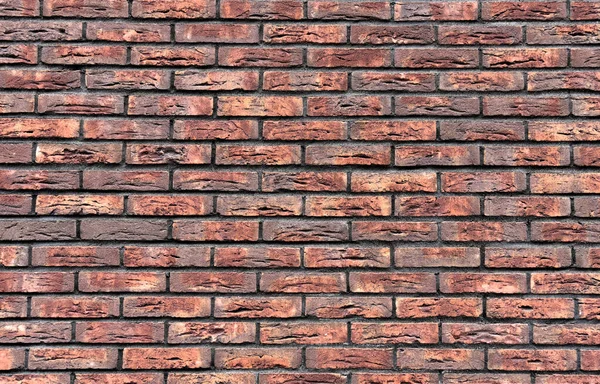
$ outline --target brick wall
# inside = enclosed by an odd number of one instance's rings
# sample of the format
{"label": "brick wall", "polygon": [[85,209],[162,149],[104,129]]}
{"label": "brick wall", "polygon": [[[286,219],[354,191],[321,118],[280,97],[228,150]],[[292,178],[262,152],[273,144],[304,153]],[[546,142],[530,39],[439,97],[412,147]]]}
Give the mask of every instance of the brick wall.
{"label": "brick wall", "polygon": [[536,1],[140,0],[0,0],[0,379],[1,384],[600,384],[600,221],[600,146],[600,119],[600,2],[572,0]]}

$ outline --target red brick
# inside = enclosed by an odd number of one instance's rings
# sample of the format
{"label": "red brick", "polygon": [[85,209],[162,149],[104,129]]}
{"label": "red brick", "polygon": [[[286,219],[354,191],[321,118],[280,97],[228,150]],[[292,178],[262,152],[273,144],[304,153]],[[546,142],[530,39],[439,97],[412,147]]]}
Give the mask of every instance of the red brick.
{"label": "red brick", "polygon": [[352,86],[354,90],[387,91],[425,92],[432,91],[435,89],[435,79],[434,75],[430,74],[391,73],[383,72],[356,72],[352,74]]}
{"label": "red brick", "polygon": [[297,20],[303,18],[304,14],[302,0],[222,0],[220,10],[220,17],[227,19],[248,19],[271,20]]}
{"label": "red brick", "polygon": [[304,263],[307,268],[335,268],[358,267],[390,267],[390,253],[389,249],[376,247],[346,248],[320,247],[306,247],[304,250]]}
{"label": "red brick", "polygon": [[79,289],[83,292],[160,292],[165,290],[166,286],[166,281],[164,273],[152,272],[81,272],[79,275]]}
{"label": "red brick", "polygon": [[[12,21],[4,20],[0,28],[0,40],[17,41],[28,41],[32,40],[47,41],[69,41],[82,39],[82,22],[72,21],[60,21],[56,20],[48,21],[35,20],[21,21]],[[14,1],[11,0],[11,6]]]}
{"label": "red brick", "polygon": [[216,163],[228,165],[280,165],[299,164],[301,155],[300,147],[293,145],[256,145],[252,146],[248,145],[219,145],[216,149]]}
{"label": "red brick", "polygon": [[435,284],[435,277],[433,273],[398,273],[354,272],[350,274],[350,291],[360,293],[432,293],[436,291]]}
{"label": "red brick", "polygon": [[542,98],[538,97],[534,98],[512,97],[483,97],[483,114],[487,116],[519,116],[524,117],[547,116],[565,116],[569,114],[569,104],[567,100],[563,98]]}
{"label": "red brick", "polygon": [[441,224],[441,236],[442,240],[464,242],[472,241],[481,242],[492,242],[497,241],[510,242],[525,241],[527,238],[527,225],[523,222],[508,222],[494,221],[478,222],[456,221],[457,222],[446,221]]}
{"label": "red brick", "polygon": [[396,316],[400,318],[429,318],[446,317],[450,318],[459,317],[467,317],[475,318],[481,316],[483,312],[483,303],[481,299],[468,297],[455,298],[447,297],[434,298],[418,297],[404,297],[402,298],[396,298]]}
{"label": "red brick", "polygon": [[38,60],[38,53],[36,47],[32,45],[2,45],[0,48],[0,64],[36,64]]}
{"label": "red brick", "polygon": [[276,247],[224,247],[215,249],[214,258],[214,263],[216,267],[265,268],[290,267],[300,267],[300,248]]}
{"label": "red brick", "polygon": [[32,154],[31,156],[33,145],[30,143],[6,143],[4,144],[0,144],[0,163],[5,164],[17,164],[32,163]]}
{"label": "red brick", "polygon": [[371,145],[355,144],[350,146],[328,145],[319,145],[313,144],[306,147],[306,163],[313,165],[336,165],[340,166],[347,165],[388,165],[390,162],[390,154],[389,147],[384,145]]}
{"label": "red brick", "polygon": [[0,15],[5,16],[39,16],[39,0],[2,0],[0,3]]}
{"label": "red brick", "polygon": [[288,368],[298,368],[301,363],[301,350],[293,348],[264,348],[223,349],[217,348],[215,351],[215,366],[219,369],[265,369]]}
{"label": "red brick", "polygon": [[4,267],[8,267],[27,266],[28,262],[28,250],[26,247],[18,246],[0,246],[0,264]]}
{"label": "red brick", "polygon": [[448,3],[438,2],[419,1],[413,2],[403,1],[396,3],[394,10],[395,10],[394,20],[399,21],[460,21],[477,20],[478,3],[474,1],[463,1]]}
{"label": "red brick", "polygon": [[458,25],[440,25],[438,28],[438,40],[440,44],[451,45],[511,45],[523,42],[522,29],[520,26],[511,26],[505,25],[501,26],[485,25],[470,26]]}
{"label": "red brick", "polygon": [[552,48],[536,48],[522,49],[512,48],[508,49],[493,48],[483,49],[482,65],[487,68],[544,68],[565,67],[567,63],[566,49]]}
{"label": "red brick", "polygon": [[161,317],[188,318],[207,317],[211,314],[210,302],[210,298],[198,297],[180,297],[150,296],[137,297],[127,296],[123,302],[123,315],[126,317]]}
{"label": "red brick", "polygon": [[388,318],[392,316],[392,298],[359,296],[353,297],[347,295],[342,297],[306,297],[306,314],[310,316],[314,316],[318,318],[336,318],[359,317],[371,319],[382,318]]}
{"label": "red brick", "polygon": [[0,209],[4,215],[24,215],[29,213],[32,209],[32,197],[24,195],[0,195]]}
{"label": "red brick", "polygon": [[151,191],[164,190],[168,189],[168,173],[163,171],[115,171],[93,170],[87,170],[83,172],[83,188],[92,190],[117,191],[121,190],[134,191]]}
{"label": "red brick", "polygon": [[434,34],[434,29],[432,25],[413,25],[409,26],[397,25],[387,25],[383,26],[367,25],[360,25],[356,24],[351,26],[350,42],[356,44],[426,44],[432,43],[435,39]]}
{"label": "red brick", "polygon": [[431,49],[427,48],[409,49],[396,48],[395,51],[395,66],[403,68],[476,68],[479,63],[478,51],[476,49],[448,48],[439,48]]}
{"label": "red brick", "polygon": [[401,96],[395,98],[395,111],[396,115],[403,116],[426,115],[424,116],[467,116],[478,115],[480,111],[479,99],[475,97],[448,97],[442,96],[438,97],[434,96]]}
{"label": "red brick", "polygon": [[482,20],[489,20],[497,21],[510,20],[533,20],[537,21],[552,20],[558,20],[565,19],[567,15],[567,10],[566,3],[562,1],[500,1],[496,2],[489,2],[482,4]]}
{"label": "red brick", "polygon": [[338,370],[355,369],[391,369],[393,366],[393,349],[384,348],[339,348],[309,347],[306,351],[306,366],[310,369],[334,369]]}
{"label": "red brick", "polygon": [[66,90],[79,88],[81,84],[79,71],[61,70],[51,70],[53,69],[43,70],[16,69],[12,70],[0,70],[0,89],[38,90]]}
{"label": "red brick", "polygon": [[153,343],[162,342],[164,338],[164,324],[156,322],[122,322],[113,321],[109,322],[77,322],[75,331],[76,337],[76,341],[84,343]]}
{"label": "red brick", "polygon": [[518,91],[524,89],[524,79],[522,74],[511,72],[490,72],[468,73],[442,73],[440,76],[440,90],[468,92],[471,91],[478,92],[501,91]]}
{"label": "red brick", "polygon": [[184,196],[162,195],[133,195],[129,197],[127,212],[134,215],[163,216],[198,216],[207,215],[212,212],[212,198],[205,196]]}
{"label": "red brick", "polygon": [[327,67],[331,68],[338,67],[369,67],[373,68],[382,67],[390,67],[392,58],[390,50],[386,49],[358,48],[346,49],[348,48],[308,48],[307,63],[309,67]]}
{"label": "red brick", "polygon": [[13,370],[17,369],[24,368],[25,364],[25,350],[21,349],[16,349],[0,348],[0,371],[4,371]]}
{"label": "red brick", "polygon": [[11,318],[22,318],[27,317],[27,297],[9,296],[3,296],[0,302],[0,318],[4,319]]}
{"label": "red brick", "polygon": [[259,384],[283,384],[297,380],[300,382],[318,382],[324,384],[345,384],[347,380],[346,376],[340,374],[328,373],[278,373],[268,374],[260,374],[259,379]]}
{"label": "red brick", "polygon": [[260,323],[260,342],[263,344],[297,344],[301,345],[320,344],[335,344],[346,343],[348,330],[346,323],[330,323],[324,324],[303,322],[303,323],[293,322],[295,323]]}
{"label": "red brick", "polygon": [[530,184],[531,182],[531,193],[596,193],[600,179],[600,174],[596,173],[536,173],[531,175]]}
{"label": "red brick", "polygon": [[600,4],[594,2],[582,1],[575,1],[571,3],[570,16],[570,20],[598,20],[598,13]]}
{"label": "red brick", "polygon": [[337,97],[308,97],[308,116],[382,116],[391,114],[391,98],[384,96],[341,96]]}
{"label": "red brick", "polygon": [[126,162],[129,164],[206,164],[210,163],[211,155],[211,149],[208,144],[175,144],[171,145],[135,144],[127,146],[126,155]]}
{"label": "red brick", "polygon": [[264,172],[262,179],[262,183],[263,191],[267,192],[286,191],[346,191],[347,175],[342,172],[293,172],[289,173],[281,172]]}
{"label": "red brick", "polygon": [[132,384],[162,384],[164,376],[159,373],[100,373],[96,374],[86,373],[77,373],[75,384],[94,384],[100,382],[107,384],[120,384],[128,382]]}
{"label": "red brick", "polygon": [[[306,43],[329,44],[337,44],[346,42],[346,28],[342,25],[314,24],[265,24],[263,34],[263,41],[267,43],[276,44],[291,44]],[[229,38],[228,42],[233,40]]]}
{"label": "red brick", "polygon": [[574,303],[572,299],[550,298],[535,298],[527,299],[505,298],[488,298],[486,304],[486,315],[491,318],[506,319],[572,319],[574,316]]}
{"label": "red brick", "polygon": [[448,373],[443,375],[444,379],[444,384],[530,384],[531,379],[529,374],[503,374],[493,373],[471,374],[462,374]]}
{"label": "red brick", "polygon": [[256,337],[256,328],[253,323],[245,322],[207,322],[203,323],[199,322],[175,322],[169,324],[168,342],[171,344],[182,344],[191,343],[195,344],[206,343],[212,343],[233,344],[254,342]]}
{"label": "red brick", "polygon": [[220,66],[231,67],[294,67],[299,66],[303,63],[302,50],[297,48],[248,48],[226,47],[220,47],[218,52],[219,58],[218,62]]}
{"label": "red brick", "polygon": [[65,382],[70,380],[70,374],[43,374],[16,374],[6,375],[2,376],[2,384],[35,384],[41,381],[48,384],[61,384]]}
{"label": "red brick", "polygon": [[549,375],[538,375],[536,380],[540,384],[598,384],[598,379],[597,375],[591,374],[592,375],[576,374],[563,375],[557,374],[553,374]]}
{"label": "red brick", "polygon": [[577,365],[577,356],[575,350],[556,350],[510,349],[498,349],[494,350],[490,350],[488,354],[488,368],[493,370],[512,371],[514,370],[519,371],[539,371],[543,372],[552,371],[570,371],[575,369]]}
{"label": "red brick", "polygon": [[216,297],[214,315],[217,318],[287,318],[300,317],[302,310],[301,298],[297,296],[295,297],[268,297],[254,298],[246,296],[242,297]]}
{"label": "red brick", "polygon": [[344,274],[340,273],[315,273],[293,274],[277,272],[266,272],[262,274],[260,284],[260,291],[266,292],[289,293],[337,293],[346,291],[346,279]]}
{"label": "red brick", "polygon": [[103,17],[128,17],[128,8],[127,4],[120,0],[107,0],[103,1],[97,0],[48,0],[43,2],[43,16],[78,17],[88,18]]}
{"label": "red brick", "polygon": [[294,196],[285,196],[281,195],[277,196],[259,196],[234,196],[226,196],[218,197],[217,206],[217,212],[224,216],[299,216],[302,212],[302,198]]}
{"label": "red brick", "polygon": [[535,325],[533,328],[534,341],[536,344],[551,345],[564,345],[568,344],[587,345],[593,345],[597,344],[600,337],[600,329],[597,325],[589,324],[571,324],[565,325],[559,324],[557,325]]}
{"label": "red brick", "polygon": [[110,220],[89,219],[87,220],[82,220],[80,227],[80,237],[85,240],[116,240],[129,241],[156,240],[165,240],[167,236],[168,223],[164,220],[150,219],[138,220],[128,219]]}
{"label": "red brick", "polygon": [[220,116],[255,116],[259,117],[264,116],[302,116],[302,98],[299,97],[287,96],[222,96],[218,100],[218,107],[217,114]]}
{"label": "red brick", "polygon": [[352,228],[352,240],[403,241],[433,241],[437,239],[437,224],[430,222],[378,222],[356,221]]}
{"label": "red brick", "polygon": [[568,216],[571,210],[569,198],[553,197],[491,197],[484,200],[484,214],[487,216],[530,216],[553,217]]}
{"label": "red brick", "polygon": [[353,374],[352,384],[386,383],[389,384],[417,383],[426,384],[435,384],[438,380],[438,375],[431,373],[364,373],[360,372]]}
{"label": "red brick", "polygon": [[216,15],[216,0],[165,0],[158,2],[151,0],[134,0],[132,6],[132,17],[147,18],[210,18]]}
{"label": "red brick", "polygon": [[254,373],[232,373],[228,372],[226,373],[169,373],[168,378],[168,384],[193,384],[198,382],[208,384],[217,384],[225,382],[231,384],[254,384],[256,380]]}
{"label": "red brick", "polygon": [[98,22],[91,21],[87,23],[86,34],[86,38],[90,40],[97,40],[106,41],[146,43],[157,42],[166,42],[170,41],[170,29],[168,24],[159,24],[155,23],[151,24],[146,23]]}
{"label": "red brick", "polygon": [[441,292],[446,293],[499,293],[506,294],[525,293],[527,289],[526,274],[512,273],[479,273],[475,272],[471,273],[465,272],[450,273],[443,273],[440,277]]}
{"label": "red brick", "polygon": [[352,342],[356,344],[436,344],[439,338],[438,331],[438,323],[397,323],[381,322],[379,323],[351,323]]}
{"label": "red brick", "polygon": [[398,267],[478,267],[480,264],[480,252],[478,248],[455,247],[440,247],[436,248],[430,247],[395,247],[395,265]]}
{"label": "red brick", "polygon": [[474,197],[443,196],[439,197],[420,196],[412,197],[397,197],[394,199],[395,203],[395,212],[397,216],[463,216],[476,215],[480,214],[480,202],[478,198]]}
{"label": "red brick", "polygon": [[110,70],[98,69],[96,70],[87,70],[85,80],[87,87],[91,89],[115,90],[164,90],[169,88],[169,80],[170,76],[168,72],[159,70]]}
{"label": "red brick", "polygon": [[124,65],[127,60],[127,53],[125,47],[113,46],[69,46],[64,45],[58,46],[43,47],[41,53],[41,60],[43,63],[59,65]]}
{"label": "red brick", "polygon": [[271,91],[316,91],[345,91],[348,87],[348,77],[346,73],[340,72],[325,72],[301,71],[291,72],[269,71],[264,73],[263,78],[263,89]]}
{"label": "red brick", "polygon": [[474,120],[470,121],[461,120],[459,121],[440,121],[440,136],[442,140],[476,141],[480,140],[491,141],[516,141],[525,139],[525,131],[523,122],[513,121]]}
{"label": "red brick", "polygon": [[407,348],[402,348],[397,351],[398,368],[403,369],[458,370],[479,370],[484,368],[484,351],[473,349],[449,349],[429,348],[425,349]]}
{"label": "red brick", "polygon": [[37,246],[32,249],[32,265],[37,266],[64,267],[89,267],[112,266],[119,265],[119,249],[115,247],[81,246]]}
{"label": "red brick", "polygon": [[173,224],[173,238],[177,240],[188,241],[258,241],[258,222],[254,221],[198,221],[176,220]]}
{"label": "red brick", "polygon": [[29,353],[28,368],[34,370],[43,370],[52,369],[56,370],[75,369],[115,369],[117,366],[117,350],[105,348],[85,348],[56,347],[52,348],[32,348]]}
{"label": "red brick", "polygon": [[599,265],[600,259],[600,249],[593,247],[594,248],[584,247],[575,247],[576,259],[576,265],[581,268],[595,268]]}
{"label": "red brick", "polygon": [[341,121],[304,121],[300,122],[274,121],[265,121],[263,124],[263,137],[267,140],[287,140],[291,141],[310,140],[341,140],[346,138],[346,123]]}
{"label": "red brick", "polygon": [[199,24],[181,24],[177,23],[175,27],[175,39],[177,42],[194,43],[219,43],[223,42],[232,43],[257,43],[259,40],[258,26],[249,24],[211,24],[207,23]]}
{"label": "red brick", "polygon": [[131,49],[131,62],[133,65],[150,66],[209,66],[215,64],[215,52],[214,48],[208,47],[180,48],[135,47]]}
{"label": "red brick", "polygon": [[520,344],[527,344],[529,341],[529,324],[488,324],[466,323],[444,323],[442,326],[442,342],[450,344],[505,344],[509,345]]}
{"label": "red brick", "polygon": [[52,144],[40,143],[37,147],[35,155],[35,162],[42,164],[46,163],[61,164],[93,164],[97,163],[110,164],[116,164],[121,162],[122,152],[122,148],[121,144],[68,144]]}
{"label": "red brick", "polygon": [[171,272],[170,287],[172,292],[185,292],[224,293],[246,293],[256,291],[256,275],[252,273],[224,272]]}
{"label": "red brick", "polygon": [[86,297],[32,297],[32,307],[31,316],[43,318],[106,318],[119,316],[119,298],[102,296],[90,298]]}
{"label": "red brick", "polygon": [[34,343],[47,344],[68,342],[71,338],[71,325],[67,322],[50,322],[46,321],[38,322],[14,322],[4,321],[0,328],[0,340],[3,343]]}
{"label": "red brick", "polygon": [[153,115],[166,116],[173,115],[196,116],[207,116],[212,115],[213,109],[213,99],[209,97],[197,96],[129,96],[128,115]]}
{"label": "red brick", "polygon": [[254,139],[258,138],[258,126],[257,122],[249,120],[229,120],[210,121],[194,120],[176,120],[174,127],[174,139],[179,140],[213,140],[217,139],[224,140],[241,140]]}
{"label": "red brick", "polygon": [[525,190],[525,173],[518,172],[446,172],[441,175],[442,191],[445,192],[473,193],[480,192],[515,192]]}
{"label": "red brick", "polygon": [[310,0],[308,6],[308,18],[313,19],[338,20],[389,20],[391,13],[391,6],[388,2],[376,1],[362,1],[348,2],[337,0]]}
{"label": "red brick", "polygon": [[92,139],[117,140],[142,140],[163,139],[167,138],[169,129],[168,120],[139,120],[85,120],[83,126],[83,134],[85,138]]}
{"label": "red brick", "polygon": [[496,247],[487,247],[485,251],[485,265],[489,268],[561,268],[571,266],[571,253],[569,248],[565,247],[512,247],[508,248]]}
{"label": "red brick", "polygon": [[[207,91],[227,91],[242,90],[246,91],[258,89],[259,80],[259,76],[258,72],[250,72],[246,71],[242,72],[205,71],[186,70],[188,71],[176,71],[175,76],[174,85],[176,89],[186,90]],[[205,122],[195,122],[207,124],[212,123],[214,124],[219,122],[213,122],[207,121]],[[225,120],[222,124],[228,123]],[[194,123],[192,120],[188,123]]]}
{"label": "red brick", "polygon": [[174,188],[177,190],[228,191],[256,191],[258,188],[258,175],[254,172],[212,172],[186,171],[180,170],[175,172],[173,177],[174,183]]}
{"label": "red brick", "polygon": [[421,146],[395,146],[395,166],[450,166],[473,165],[479,164],[479,148],[472,146]]}
{"label": "red brick", "polygon": [[598,277],[595,273],[573,272],[551,273],[544,273],[540,272],[531,274],[531,289],[532,293],[549,293],[574,294],[578,293],[585,294],[598,294],[600,291],[597,284]]}
{"label": "red brick", "polygon": [[210,366],[211,356],[209,348],[197,348],[193,347],[183,348],[163,348],[154,347],[150,348],[125,348],[123,351],[123,368],[128,369],[190,369],[207,368]]}
{"label": "red brick", "polygon": [[375,120],[367,120],[363,121],[355,121],[350,123],[350,137],[354,140],[383,141],[423,141],[434,140],[436,135],[436,126],[434,121],[425,120],[401,121]]}
{"label": "red brick", "polygon": [[126,246],[123,253],[123,264],[127,267],[188,267],[186,266],[205,267],[210,265],[210,248],[201,246],[171,247],[148,247]]}

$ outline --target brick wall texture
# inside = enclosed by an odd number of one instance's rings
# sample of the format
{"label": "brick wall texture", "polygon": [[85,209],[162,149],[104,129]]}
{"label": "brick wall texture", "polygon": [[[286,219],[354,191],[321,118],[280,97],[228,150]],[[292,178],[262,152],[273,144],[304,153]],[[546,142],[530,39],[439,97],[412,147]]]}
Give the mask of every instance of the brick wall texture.
{"label": "brick wall texture", "polygon": [[573,0],[519,1],[257,0],[0,0],[0,384],[600,384],[600,202],[600,37],[600,2]]}

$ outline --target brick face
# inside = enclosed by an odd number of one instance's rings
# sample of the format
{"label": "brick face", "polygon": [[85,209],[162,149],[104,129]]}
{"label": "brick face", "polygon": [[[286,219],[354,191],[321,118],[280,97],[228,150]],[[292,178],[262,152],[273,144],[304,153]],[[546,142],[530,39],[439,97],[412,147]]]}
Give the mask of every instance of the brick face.
{"label": "brick face", "polygon": [[600,196],[600,20],[599,0],[0,0],[0,384],[600,384]]}

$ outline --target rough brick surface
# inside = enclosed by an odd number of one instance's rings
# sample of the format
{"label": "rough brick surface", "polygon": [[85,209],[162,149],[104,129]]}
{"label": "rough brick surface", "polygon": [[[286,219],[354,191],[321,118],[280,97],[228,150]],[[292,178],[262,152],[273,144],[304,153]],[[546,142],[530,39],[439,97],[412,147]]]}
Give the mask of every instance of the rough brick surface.
{"label": "rough brick surface", "polygon": [[600,0],[0,0],[0,384],[600,384],[600,145]]}

